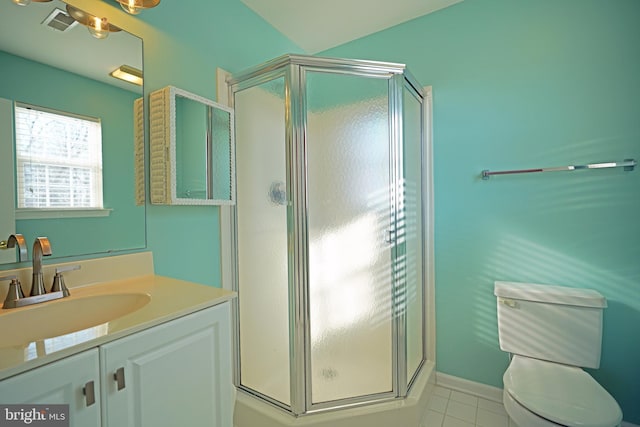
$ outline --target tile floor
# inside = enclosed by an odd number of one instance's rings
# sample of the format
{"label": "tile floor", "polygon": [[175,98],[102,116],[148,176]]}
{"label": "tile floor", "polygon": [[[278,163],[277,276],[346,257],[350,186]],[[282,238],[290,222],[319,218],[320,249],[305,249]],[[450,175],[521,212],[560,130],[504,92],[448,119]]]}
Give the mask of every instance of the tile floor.
{"label": "tile floor", "polygon": [[489,400],[439,386],[435,387],[428,401],[427,408],[421,422],[421,427],[518,427],[508,417],[502,403]]}

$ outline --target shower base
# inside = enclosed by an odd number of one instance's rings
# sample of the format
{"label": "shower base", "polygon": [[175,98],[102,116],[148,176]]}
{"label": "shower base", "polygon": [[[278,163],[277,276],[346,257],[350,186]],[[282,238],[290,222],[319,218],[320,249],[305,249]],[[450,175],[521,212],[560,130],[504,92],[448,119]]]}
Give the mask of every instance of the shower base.
{"label": "shower base", "polygon": [[234,414],[234,427],[283,427],[294,426],[327,427],[386,427],[394,425],[406,427],[419,427],[421,417],[426,407],[428,396],[435,383],[435,367],[433,362],[426,361],[407,398],[344,409],[327,411],[296,417],[241,391],[237,393]]}

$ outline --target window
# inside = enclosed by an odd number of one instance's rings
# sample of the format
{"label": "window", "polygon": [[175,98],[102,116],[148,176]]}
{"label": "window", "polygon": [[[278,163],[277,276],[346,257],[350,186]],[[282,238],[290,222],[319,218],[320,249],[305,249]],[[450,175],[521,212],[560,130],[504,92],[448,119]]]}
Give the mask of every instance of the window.
{"label": "window", "polygon": [[102,209],[102,136],[100,120],[20,103],[15,103],[16,158],[17,178],[17,197],[18,209],[45,209],[50,210],[73,209]]}

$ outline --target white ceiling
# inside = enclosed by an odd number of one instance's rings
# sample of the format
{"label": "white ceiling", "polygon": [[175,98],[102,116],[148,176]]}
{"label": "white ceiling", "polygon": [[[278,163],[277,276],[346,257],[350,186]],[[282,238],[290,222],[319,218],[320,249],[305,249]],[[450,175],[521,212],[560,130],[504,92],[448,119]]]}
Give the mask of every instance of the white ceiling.
{"label": "white ceiling", "polygon": [[441,9],[463,0],[240,0],[309,54],[313,54],[339,45]]}

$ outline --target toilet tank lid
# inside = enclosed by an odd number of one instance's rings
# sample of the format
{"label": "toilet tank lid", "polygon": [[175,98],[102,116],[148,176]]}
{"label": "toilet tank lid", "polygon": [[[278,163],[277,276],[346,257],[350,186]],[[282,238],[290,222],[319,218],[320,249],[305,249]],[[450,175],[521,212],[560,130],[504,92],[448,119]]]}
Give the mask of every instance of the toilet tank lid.
{"label": "toilet tank lid", "polygon": [[526,283],[499,281],[495,281],[494,293],[497,297],[529,301],[588,307],[603,308],[608,306],[605,297],[595,290],[552,285],[547,285]]}

